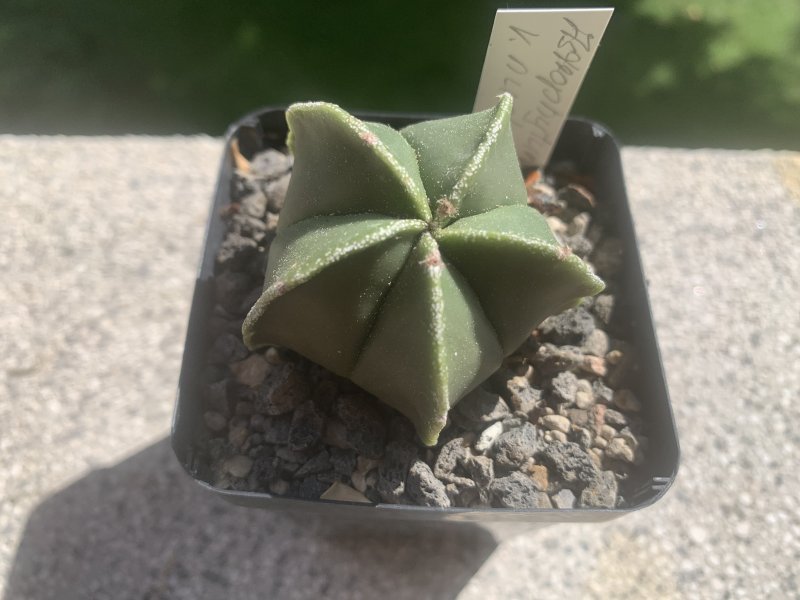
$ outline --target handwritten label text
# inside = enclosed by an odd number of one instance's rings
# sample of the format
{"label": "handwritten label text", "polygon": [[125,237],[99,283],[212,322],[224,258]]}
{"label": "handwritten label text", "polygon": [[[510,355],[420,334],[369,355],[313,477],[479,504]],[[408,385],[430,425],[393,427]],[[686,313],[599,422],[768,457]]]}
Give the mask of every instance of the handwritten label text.
{"label": "handwritten label text", "polygon": [[492,106],[500,93],[510,92],[515,100],[512,121],[513,133],[520,161],[523,166],[544,166],[550,156],[610,17],[613,9],[576,9],[572,10],[499,10],[496,16],[475,103],[476,112]]}

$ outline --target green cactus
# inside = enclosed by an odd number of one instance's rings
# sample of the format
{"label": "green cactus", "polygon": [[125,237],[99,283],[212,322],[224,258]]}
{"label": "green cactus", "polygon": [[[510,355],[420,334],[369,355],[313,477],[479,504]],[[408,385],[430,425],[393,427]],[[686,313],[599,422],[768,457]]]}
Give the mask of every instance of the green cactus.
{"label": "green cactus", "polygon": [[295,157],[293,173],[268,261],[264,290],[243,324],[244,342],[252,349],[272,344],[288,347],[357,384],[410,418],[424,444],[434,445],[452,406],[494,372],[544,318],[577,303],[583,296],[598,293],[604,285],[584,263],[557,242],[543,217],[528,205],[510,130],[511,96],[505,94],[494,108],[480,113],[414,124],[398,132],[385,125],[360,121],[335,105],[319,102],[295,104],[285,113],[290,129],[288,144]]}

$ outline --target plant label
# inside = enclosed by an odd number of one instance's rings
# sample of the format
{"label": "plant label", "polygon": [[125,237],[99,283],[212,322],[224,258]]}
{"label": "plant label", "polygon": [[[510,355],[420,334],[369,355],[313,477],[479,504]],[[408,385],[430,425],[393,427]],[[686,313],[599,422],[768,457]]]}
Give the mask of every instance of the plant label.
{"label": "plant label", "polygon": [[547,162],[613,12],[613,8],[589,9],[503,9],[497,10],[473,110],[480,111],[495,105],[498,93],[508,92],[514,96],[514,107],[512,115],[512,129],[518,156],[522,166],[543,167]]}

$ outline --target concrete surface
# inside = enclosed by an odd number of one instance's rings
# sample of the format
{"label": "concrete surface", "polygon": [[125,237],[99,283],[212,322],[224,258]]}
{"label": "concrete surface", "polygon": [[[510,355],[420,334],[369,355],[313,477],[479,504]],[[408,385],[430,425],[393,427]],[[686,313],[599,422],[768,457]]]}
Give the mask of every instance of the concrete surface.
{"label": "concrete surface", "polygon": [[496,545],[487,536],[381,535],[329,530],[324,524],[232,507],[205,494],[180,472],[166,442],[192,283],[221,143],[210,138],[49,138],[0,136],[0,595],[8,599],[307,598],[556,598],[798,598],[800,553],[800,407],[800,155],[769,152],[688,151],[630,147],[624,151],[624,162],[683,449],[682,469],[674,489],[655,507],[604,525],[559,525]]}

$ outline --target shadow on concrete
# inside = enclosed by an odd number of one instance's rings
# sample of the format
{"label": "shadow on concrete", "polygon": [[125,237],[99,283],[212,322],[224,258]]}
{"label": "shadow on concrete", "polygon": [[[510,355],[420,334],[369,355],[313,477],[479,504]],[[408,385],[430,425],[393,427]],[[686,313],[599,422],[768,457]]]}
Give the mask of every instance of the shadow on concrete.
{"label": "shadow on concrete", "polygon": [[478,529],[444,537],[435,532],[409,533],[369,533],[350,531],[316,519],[291,517],[283,513],[245,509],[227,504],[198,488],[178,465],[165,439],[115,466],[93,472],[43,502],[31,513],[10,573],[5,600],[25,599],[133,598],[151,600],[171,598],[365,598],[454,599],[496,547],[492,537]]}

